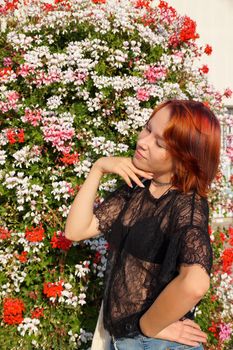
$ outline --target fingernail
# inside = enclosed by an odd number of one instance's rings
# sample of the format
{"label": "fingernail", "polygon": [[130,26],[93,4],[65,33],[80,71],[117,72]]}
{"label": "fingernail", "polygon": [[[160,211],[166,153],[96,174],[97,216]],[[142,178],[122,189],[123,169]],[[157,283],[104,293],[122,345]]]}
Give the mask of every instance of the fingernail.
{"label": "fingernail", "polygon": [[140,184],[142,185],[140,186],[145,188],[144,184]]}

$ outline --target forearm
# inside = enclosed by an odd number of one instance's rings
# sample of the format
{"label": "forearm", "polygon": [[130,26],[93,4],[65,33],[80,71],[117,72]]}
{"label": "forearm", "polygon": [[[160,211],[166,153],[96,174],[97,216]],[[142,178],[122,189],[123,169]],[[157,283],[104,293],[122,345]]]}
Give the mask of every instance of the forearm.
{"label": "forearm", "polygon": [[140,326],[142,333],[149,337],[154,337],[162,330],[178,320],[194,307],[203,296],[197,296],[190,287],[189,279],[181,278],[178,276],[169,283],[159,295],[151,306],[140,319]]}
{"label": "forearm", "polygon": [[71,206],[69,212],[66,222],[65,229],[65,236],[72,240],[82,240],[82,233],[87,229],[90,224],[93,217],[93,208],[96,195],[99,186],[100,180],[103,174],[96,165],[96,163],[94,163],[86,179],[82,185]]}

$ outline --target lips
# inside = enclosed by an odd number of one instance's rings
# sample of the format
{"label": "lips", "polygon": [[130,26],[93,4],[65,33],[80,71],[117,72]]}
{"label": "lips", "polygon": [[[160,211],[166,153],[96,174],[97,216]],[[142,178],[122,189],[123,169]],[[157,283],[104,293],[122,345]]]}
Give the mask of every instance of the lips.
{"label": "lips", "polygon": [[138,149],[136,149],[136,151],[141,157],[145,158],[143,155],[143,153],[142,155]]}

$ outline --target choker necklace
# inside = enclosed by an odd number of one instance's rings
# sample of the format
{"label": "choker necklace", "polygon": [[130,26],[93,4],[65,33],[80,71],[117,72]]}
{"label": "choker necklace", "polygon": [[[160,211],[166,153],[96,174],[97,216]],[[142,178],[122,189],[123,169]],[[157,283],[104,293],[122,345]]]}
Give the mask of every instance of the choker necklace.
{"label": "choker necklace", "polygon": [[157,180],[152,179],[151,181],[156,185],[159,186],[163,186],[167,185],[172,184],[171,182],[163,183]]}

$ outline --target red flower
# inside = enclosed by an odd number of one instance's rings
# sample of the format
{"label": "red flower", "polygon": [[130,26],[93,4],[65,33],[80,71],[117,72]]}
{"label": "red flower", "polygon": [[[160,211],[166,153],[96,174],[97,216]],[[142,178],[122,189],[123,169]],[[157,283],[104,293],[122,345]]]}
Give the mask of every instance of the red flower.
{"label": "red flower", "polygon": [[0,239],[4,240],[10,238],[11,234],[11,233],[7,228],[1,227],[0,228]]}
{"label": "red flower", "polygon": [[12,324],[12,325],[21,323],[23,319],[22,312],[25,311],[25,306],[22,300],[21,300],[17,298],[5,298],[3,302],[3,321],[8,324]]}
{"label": "red flower", "polygon": [[203,65],[199,70],[201,72],[205,74],[207,74],[209,71],[209,69],[207,65]]}
{"label": "red flower", "polygon": [[8,129],[6,135],[8,140],[10,144],[13,144],[17,142],[22,143],[25,141],[24,136],[24,130],[22,129],[16,130],[12,129]]}
{"label": "red flower", "polygon": [[25,141],[24,138],[24,130],[22,129],[20,129],[17,136],[18,136],[18,141],[19,143],[23,143]]}
{"label": "red flower", "polygon": [[100,262],[101,258],[101,254],[97,251],[95,254],[95,257],[93,262],[96,264],[98,264]]}
{"label": "red flower", "polygon": [[15,137],[15,133],[14,130],[10,129],[8,130],[7,131],[6,135],[10,144],[13,144],[17,142]]}
{"label": "red flower", "polygon": [[40,225],[39,227],[28,229],[30,228],[26,228],[25,235],[25,237],[28,241],[33,242],[39,242],[43,240],[45,236],[44,234],[44,230],[41,224]]}
{"label": "red flower", "polygon": [[211,297],[211,301],[216,301],[218,299],[216,295],[212,295]]}
{"label": "red flower", "polygon": [[168,7],[168,3],[164,1],[160,0],[160,4],[159,2],[158,6],[161,10],[162,9],[167,9]]}
{"label": "red flower", "polygon": [[158,6],[160,9],[161,15],[165,22],[165,23],[170,24],[176,19],[177,15],[177,11],[171,6],[169,6],[167,2],[163,1],[160,0],[160,2]]}
{"label": "red flower", "polygon": [[62,293],[63,287],[62,285],[63,283],[62,279],[61,281],[53,283],[50,282],[46,283],[46,281],[43,285],[43,293],[48,297],[54,297],[61,296],[61,291]]}
{"label": "red flower", "polygon": [[73,242],[65,237],[64,232],[60,231],[56,231],[58,232],[54,232],[54,234],[50,242],[53,248],[58,248],[64,250],[69,250],[69,249],[72,245]]}
{"label": "red flower", "polygon": [[7,2],[6,0],[5,1],[5,6],[1,5],[0,6],[0,13],[4,13],[4,14],[8,11],[12,11],[16,9],[18,4],[18,0],[12,0]]}
{"label": "red flower", "polygon": [[43,8],[44,11],[49,11],[47,12],[55,10],[57,8],[51,4],[45,3],[44,3],[42,8]]}
{"label": "red flower", "polygon": [[12,70],[12,68],[10,67],[6,67],[4,68],[0,68],[0,78],[6,76],[4,75],[8,75]]}
{"label": "red flower", "polygon": [[208,101],[203,101],[203,104],[208,108],[210,108],[210,106]]}
{"label": "red flower", "polygon": [[[186,42],[192,39],[193,40],[199,38],[199,34],[196,33],[196,22],[191,19],[187,16],[185,16],[183,20],[182,27],[178,33],[173,33],[170,37],[168,41],[170,46],[176,47],[182,42]],[[174,16],[175,18],[175,13]]]}
{"label": "red flower", "polygon": [[106,2],[106,0],[92,0],[93,3],[98,4],[102,4],[100,3],[105,4]]}
{"label": "red flower", "polygon": [[208,232],[210,236],[212,233],[212,229],[210,225],[208,225]]}
{"label": "red flower", "polygon": [[213,333],[214,336],[217,340],[218,336],[217,324],[215,324],[213,320],[212,323],[211,327],[208,328],[209,331]]}
{"label": "red flower", "polygon": [[137,0],[136,3],[135,7],[138,8],[146,8],[148,10],[150,7],[150,1],[148,0]]}
{"label": "red flower", "polygon": [[226,238],[223,232],[220,232],[219,236],[220,234],[220,239],[222,243],[226,240]]}
{"label": "red flower", "polygon": [[42,312],[44,312],[44,308],[37,307],[36,309],[35,307],[35,309],[31,311],[31,317],[33,318],[37,318],[39,319],[40,317],[44,317],[44,313]]}
{"label": "red flower", "polygon": [[229,235],[229,243],[232,247],[233,245],[233,227],[229,227],[228,231]]}
{"label": "red flower", "polygon": [[142,19],[141,17],[142,23],[144,26],[149,26],[153,24],[154,26],[156,23],[156,22],[154,18],[147,14],[148,15],[143,15]]}
{"label": "red flower", "polygon": [[27,261],[27,256],[28,252],[24,251],[20,254],[21,255],[16,254],[16,258],[22,262],[22,263]]}
{"label": "red flower", "polygon": [[207,44],[204,51],[207,55],[210,55],[212,52],[212,47],[211,46]]}
{"label": "red flower", "polygon": [[191,39],[195,40],[195,39],[199,38],[199,34],[196,33],[196,22],[191,19],[187,16],[185,16],[184,19],[183,26],[181,30],[179,35],[180,39],[180,41],[185,42]]}
{"label": "red flower", "polygon": [[223,271],[230,274],[231,273],[233,258],[233,248],[228,248],[224,250],[222,255],[223,267]]}
{"label": "red flower", "polygon": [[74,164],[78,162],[78,158],[79,154],[77,152],[73,153],[75,154],[63,153],[63,157],[60,158],[61,161],[65,164],[70,164],[68,165]]}

